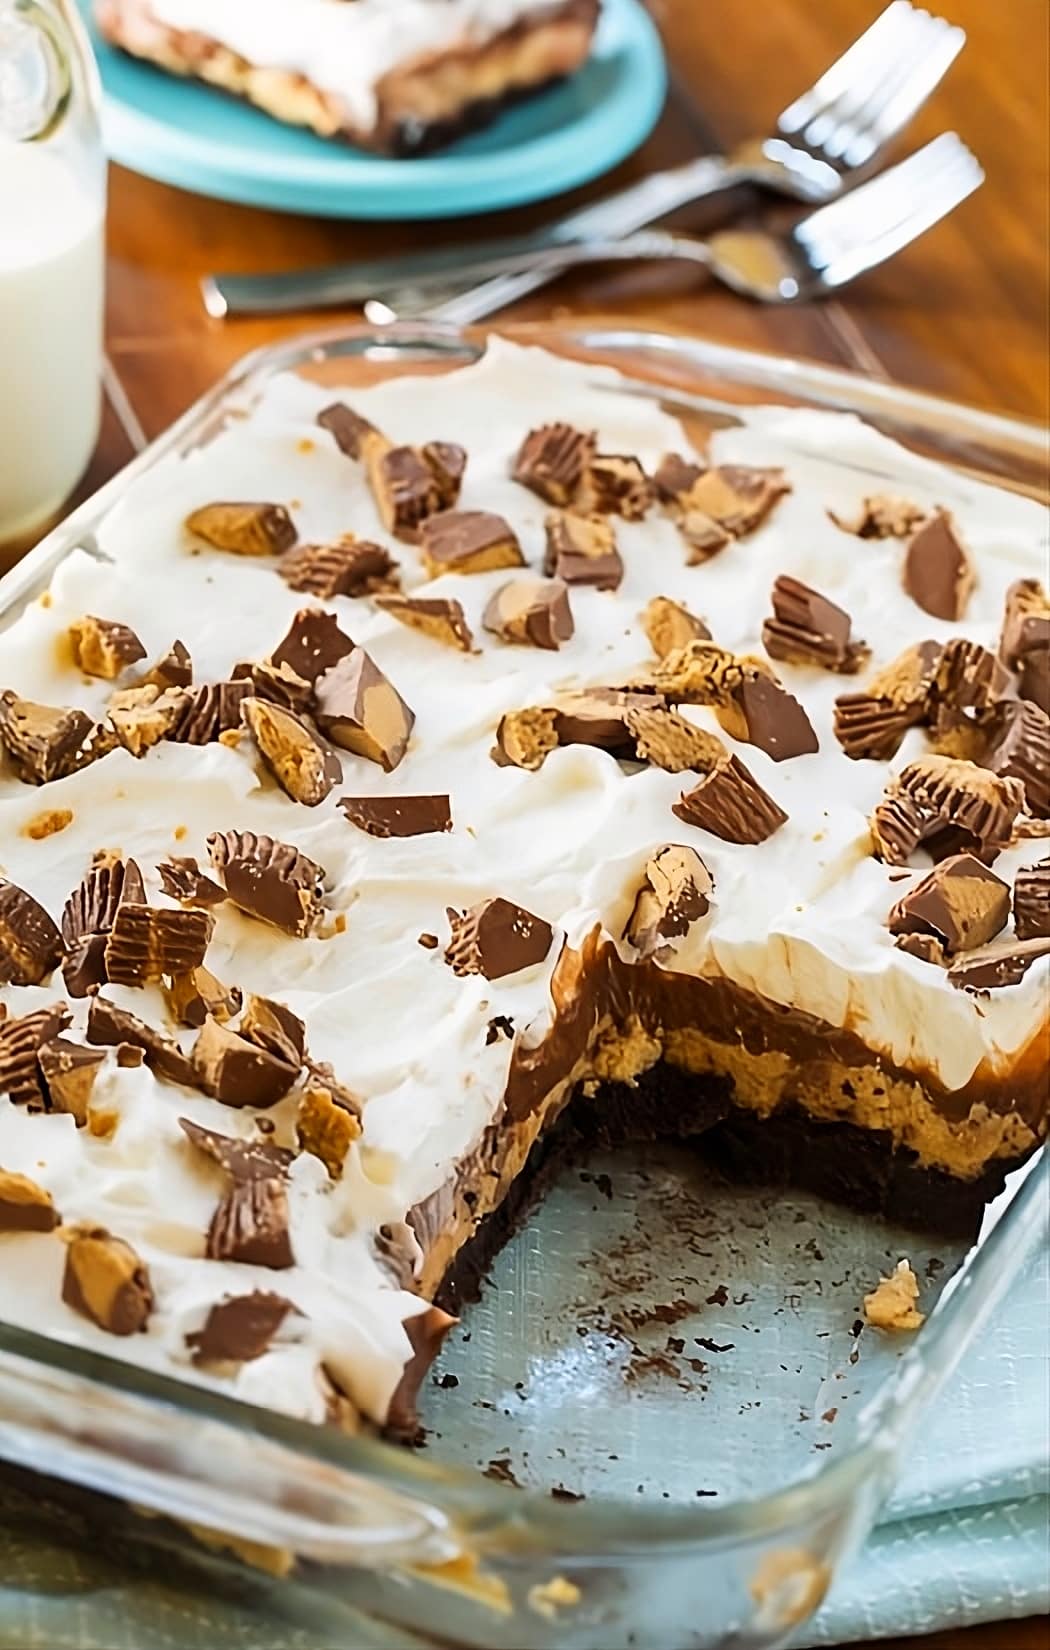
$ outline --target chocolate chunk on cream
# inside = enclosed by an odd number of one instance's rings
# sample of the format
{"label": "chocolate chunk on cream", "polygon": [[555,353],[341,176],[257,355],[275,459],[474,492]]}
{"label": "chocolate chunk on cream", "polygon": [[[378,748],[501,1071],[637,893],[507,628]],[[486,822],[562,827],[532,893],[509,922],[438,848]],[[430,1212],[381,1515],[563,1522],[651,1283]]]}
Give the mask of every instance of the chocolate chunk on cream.
{"label": "chocolate chunk on cream", "polygon": [[315,690],[315,710],[318,727],[338,746],[378,764],[386,772],[394,771],[405,754],[416,716],[364,648],[357,648],[318,679]]}
{"label": "chocolate chunk on cream", "polygon": [[305,937],[314,925],[322,908],[324,870],[300,851],[267,835],[248,831],[215,832],[206,840],[211,861],[221,878],[227,895],[241,910],[295,937]]}
{"label": "chocolate chunk on cream", "polygon": [[397,564],[387,550],[381,546],[348,533],[328,542],[301,545],[287,553],[276,569],[290,589],[325,599],[337,596],[357,597],[387,588],[396,577]]}
{"label": "chocolate chunk on cream", "polygon": [[560,422],[535,428],[526,436],[513,463],[512,477],[552,505],[566,506],[574,499],[585,472],[596,452],[596,439],[593,433],[580,431],[565,423]]}
{"label": "chocolate chunk on cream", "polygon": [[135,632],[128,625],[86,614],[70,626],[69,635],[75,663],[86,675],[107,680],[115,680],[127,668],[146,657],[146,650]]}
{"label": "chocolate chunk on cream", "polygon": [[779,575],[772,589],[773,617],[763,623],[762,642],[771,658],[791,663],[810,664],[841,674],[856,674],[870,656],[868,644],[851,639],[852,622],[848,613],[817,591],[793,577]]}
{"label": "chocolate chunk on cream", "polygon": [[673,808],[675,815],[685,823],[698,826],[725,841],[741,844],[758,844],[768,839],[787,821],[788,815],[761,786],[737,757],[729,755],[715,765],[692,791],[683,794]]}
{"label": "chocolate chunk on cream", "polygon": [[0,1020],[0,1095],[7,1095],[14,1105],[22,1105],[34,1110],[44,1110],[47,1100],[38,1059],[38,1051],[68,1025],[71,1017],[65,1003],[60,1001],[22,1015]]}
{"label": "chocolate chunk on cream", "polygon": [[48,1233],[54,1231],[60,1220],[50,1192],[28,1176],[0,1167],[0,1233]]}
{"label": "chocolate chunk on cream", "polygon": [[546,544],[544,573],[569,585],[591,585],[601,590],[613,591],[619,588],[624,576],[624,567],[612,526],[604,516],[584,515],[564,510],[550,512],[545,520]]}
{"label": "chocolate chunk on cream", "polygon": [[670,844],[658,849],[649,859],[624,934],[642,958],[658,954],[674,940],[683,937],[710,909],[714,885],[710,874],[699,855],[691,848]]}
{"label": "chocolate chunk on cream", "polygon": [[453,972],[460,975],[479,974],[490,980],[500,979],[545,960],[551,946],[554,931],[544,920],[502,897],[485,900],[463,912],[448,909],[451,937],[444,955]]}
{"label": "chocolate chunk on cream", "polygon": [[61,1298],[75,1311],[109,1333],[119,1336],[128,1336],[145,1330],[155,1303],[148,1269],[131,1245],[102,1228],[86,1225],[63,1230],[61,1235],[67,1246]]}
{"label": "chocolate chunk on cream", "polygon": [[280,504],[249,502],[218,502],[199,507],[187,516],[185,525],[188,531],[214,548],[244,556],[266,556],[284,553],[295,544],[298,534],[294,523],[286,508]]}
{"label": "chocolate chunk on cream", "polygon": [[574,623],[566,585],[559,579],[517,579],[503,585],[492,596],[485,607],[483,619],[484,628],[507,642],[529,645],[555,652],[574,635]]}
{"label": "chocolate chunk on cream", "polygon": [[39,985],[57,968],[63,949],[60,931],[48,912],[31,894],[0,875],[0,984]]}
{"label": "chocolate chunk on cream", "polygon": [[341,797],[338,804],[348,821],[374,838],[402,838],[450,831],[452,827],[450,800],[447,795],[420,795],[416,796],[389,796]]}
{"label": "chocolate chunk on cream", "polygon": [[286,634],[271,653],[269,662],[275,666],[286,666],[303,680],[313,683],[353,651],[355,644],[342,630],[335,615],[324,609],[304,608],[297,612]]}
{"label": "chocolate chunk on cream", "polygon": [[947,957],[983,945],[995,937],[1005,925],[1010,913],[1010,886],[970,853],[947,857],[893,906],[886,921],[891,934],[927,933],[936,936]]}
{"label": "chocolate chunk on cream", "polygon": [[517,536],[504,517],[493,512],[450,510],[433,515],[426,520],[421,529],[420,546],[425,566],[432,578],[446,573],[472,574],[524,565],[524,557]]}
{"label": "chocolate chunk on cream", "polygon": [[201,1328],[186,1335],[186,1345],[191,1350],[194,1364],[201,1365],[251,1362],[264,1355],[288,1317],[297,1313],[297,1308],[285,1297],[266,1291],[255,1290],[245,1295],[228,1296],[211,1308]]}
{"label": "chocolate chunk on cream", "polygon": [[942,510],[935,513],[920,527],[908,543],[903,570],[903,587],[923,611],[942,620],[957,621],[964,616],[975,578],[971,559],[957,532],[951,514]]}
{"label": "chocolate chunk on cream", "polygon": [[470,654],[474,649],[474,638],[460,602],[454,598],[440,597],[423,597],[394,594],[376,597],[376,606],[404,625],[442,644]]}
{"label": "chocolate chunk on cream", "polygon": [[970,852],[989,864],[1011,840],[1014,822],[1024,803],[1024,791],[1018,780],[1000,778],[968,761],[933,755],[909,764],[886,784],[885,790],[870,819],[876,854],[890,865],[903,865],[921,844],[937,862],[959,852]]}
{"label": "chocolate chunk on cream", "polygon": [[1050,937],[1050,857],[1035,864],[1022,867],[1015,878],[1013,897],[1014,926],[1018,938],[1023,940]]}

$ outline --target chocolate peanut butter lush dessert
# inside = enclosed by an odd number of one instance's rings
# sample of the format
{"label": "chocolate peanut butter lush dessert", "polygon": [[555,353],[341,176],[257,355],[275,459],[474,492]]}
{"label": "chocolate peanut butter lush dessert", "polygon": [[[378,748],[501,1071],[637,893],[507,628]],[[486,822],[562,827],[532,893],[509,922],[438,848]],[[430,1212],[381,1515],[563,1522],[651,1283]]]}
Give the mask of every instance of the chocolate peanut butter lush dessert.
{"label": "chocolate peanut butter lush dessert", "polygon": [[439,146],[469,128],[487,123],[501,108],[577,71],[589,54],[601,0],[96,0],[95,11],[100,30],[115,46],[179,75],[196,77],[245,98],[282,121],[386,153],[408,155]]}
{"label": "chocolate peanut butter lush dessert", "polygon": [[320,1421],[411,1429],[415,1391],[457,1304],[554,1151],[573,1138],[693,1140],[748,1176],[785,1178],[934,1231],[963,1231],[1047,1132],[1047,957],[1050,952],[1048,606],[1042,509],[908,454],[851,417],[755,409],[697,453],[679,423],[607,372],[494,340],[481,363],[443,378],[399,379],[344,398],[287,374],[206,448],[141,477],[0,641],[0,1317]]}

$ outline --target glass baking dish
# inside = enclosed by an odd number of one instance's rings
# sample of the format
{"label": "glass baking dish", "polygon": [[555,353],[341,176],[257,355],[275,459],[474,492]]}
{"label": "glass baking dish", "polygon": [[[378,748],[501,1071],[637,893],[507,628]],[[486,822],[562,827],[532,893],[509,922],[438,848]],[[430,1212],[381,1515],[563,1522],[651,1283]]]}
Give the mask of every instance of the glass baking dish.
{"label": "glass baking dish", "polygon": [[[864,1538],[934,1397],[1046,1235],[1050,1171],[1045,1149],[1011,1180],[972,1247],[897,1230],[798,1195],[727,1185],[676,1148],[653,1147],[566,1167],[529,1223],[494,1262],[491,1287],[448,1343],[425,1395],[423,1452],[314,1427],[3,1324],[0,1328],[0,1516],[57,1521],[63,1532],[216,1593],[308,1631],[324,1645],[565,1647],[656,1650],[783,1643],[818,1606],[838,1569]],[[1046,443],[1041,429],[830,369],[684,338],[631,331],[505,327],[505,335],[625,372],[624,393],[657,397],[692,428],[732,424],[742,403],[776,403],[854,412],[917,451],[979,478],[1046,499]],[[92,549],[101,518],[148,469],[206,443],[278,373],[292,371],[352,390],[396,373],[439,373],[476,357],[485,344],[480,333],[409,325],[318,333],[252,355],[0,581],[0,630],[17,615],[74,547]],[[860,1295],[904,1253],[921,1279],[929,1320],[917,1337],[858,1336]],[[889,478],[865,471],[866,488],[877,491]]]}

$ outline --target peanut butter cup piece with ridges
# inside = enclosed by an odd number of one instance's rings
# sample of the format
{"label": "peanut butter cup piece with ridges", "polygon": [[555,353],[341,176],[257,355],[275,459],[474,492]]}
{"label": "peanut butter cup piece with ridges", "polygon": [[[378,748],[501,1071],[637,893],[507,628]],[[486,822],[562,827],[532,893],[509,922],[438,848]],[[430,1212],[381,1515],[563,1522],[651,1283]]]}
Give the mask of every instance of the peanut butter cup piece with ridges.
{"label": "peanut butter cup piece with ridges", "polygon": [[424,461],[431,472],[438,490],[441,509],[450,509],[458,501],[468,461],[468,454],[460,444],[443,441],[430,441],[423,444],[420,451]]}
{"label": "peanut butter cup piece with ridges", "polygon": [[469,653],[474,651],[474,638],[461,604],[458,600],[450,598],[408,596],[397,594],[376,597],[376,606],[399,622],[441,644]]}
{"label": "peanut butter cup piece with ridges", "polygon": [[241,910],[293,936],[302,937],[309,933],[322,909],[324,870],[292,845],[282,843],[269,836],[248,831],[229,831],[208,836],[207,845],[212,864],[222,879],[227,895]]}
{"label": "peanut butter cup piece with ridges", "polygon": [[107,720],[118,743],[134,757],[140,758],[163,740],[176,737],[177,731],[186,718],[193,699],[188,690],[177,687],[162,689],[154,684],[146,684],[112,694],[107,709]]}
{"label": "peanut butter cup piece with ridges", "polygon": [[185,525],[189,532],[215,548],[241,556],[267,556],[285,553],[294,545],[299,534],[287,509],[279,504],[259,502],[217,502],[197,508],[186,517]]}
{"label": "peanut butter cup piece with ridges", "polygon": [[481,511],[447,510],[431,516],[423,523],[420,534],[420,546],[425,567],[431,578],[447,573],[472,574],[525,565],[525,559],[516,535],[505,518],[492,512]]}
{"label": "peanut butter cup piece with ridges", "polygon": [[404,542],[417,543],[422,523],[444,508],[445,490],[419,449],[407,445],[382,447],[371,441],[365,441],[365,463],[376,506],[385,529]]}
{"label": "peanut butter cup piece with ridges", "polygon": [[189,972],[202,964],[214,927],[214,917],[207,911],[195,908],[169,909],[125,902],[120,905],[106,941],[105,956],[106,977],[111,982],[136,987],[171,976]]}
{"label": "peanut butter cup piece with ridges", "polygon": [[338,746],[378,764],[386,773],[395,770],[405,754],[415,719],[414,713],[364,649],[358,648],[318,679],[315,688],[315,715],[320,730]]}
{"label": "peanut butter cup piece with ridges", "polygon": [[735,756],[730,755],[714,767],[691,792],[684,793],[672,811],[682,821],[706,830],[722,840],[737,844],[758,844],[768,839],[787,821],[788,816]]}
{"label": "peanut butter cup piece with ridges", "polygon": [[275,667],[286,667],[302,680],[312,684],[354,650],[355,644],[341,629],[335,615],[323,609],[305,608],[296,613],[287,633],[271,654],[268,662]]}
{"label": "peanut butter cup piece with ridges", "polygon": [[60,1001],[15,1018],[0,1019],[0,1095],[6,1094],[14,1105],[23,1105],[33,1110],[45,1110],[47,1098],[42,1084],[38,1056],[39,1049],[58,1035],[69,1023],[71,1017],[65,1003]]}
{"label": "peanut butter cup piece with ridges", "polygon": [[999,651],[1006,666],[1018,675],[1018,690],[1023,698],[1032,700],[1045,712],[1050,714],[1050,600],[1044,587],[1038,580],[1031,578],[1017,581],[1007,590]]}
{"label": "peanut butter cup piece with ridges", "polygon": [[43,906],[32,895],[0,875],[0,985],[9,984],[24,986],[41,984],[56,968],[63,952],[62,938],[58,927]]}
{"label": "peanut butter cup piece with ridges", "polygon": [[543,961],[550,951],[554,931],[547,922],[501,896],[484,900],[464,912],[448,911],[451,936],[444,953],[445,960],[457,975],[479,974],[490,980],[500,979]]}
{"label": "peanut butter cup piece with ridges", "polygon": [[126,669],[146,657],[146,650],[133,629],[122,623],[103,619],[92,615],[85,615],[69,627],[69,636],[75,663],[84,674],[106,680],[115,680]]}
{"label": "peanut butter cup piece with ridges", "polygon": [[582,513],[610,514],[617,515],[628,521],[639,521],[645,517],[655,498],[654,486],[637,456],[618,454],[596,454],[585,469],[574,503]]}
{"label": "peanut butter cup piece with ridges", "polygon": [[62,1288],[62,1300],[75,1311],[112,1335],[126,1336],[145,1330],[154,1306],[154,1298],[148,1270],[131,1245],[101,1227],[80,1226],[62,1229],[61,1235],[67,1246]]}
{"label": "peanut butter cup piece with ridges", "polygon": [[510,581],[494,593],[484,608],[483,621],[484,628],[507,642],[533,646],[555,652],[574,635],[574,623],[566,585],[559,579],[540,580],[531,578]]}
{"label": "peanut butter cup piece with ridges", "polygon": [[306,720],[289,710],[260,698],[246,698],[241,705],[242,719],[250,731],[267,768],[287,795],[300,804],[311,807],[319,805],[342,779],[342,765],[337,755]]}
{"label": "peanut butter cup piece with ridges", "polygon": [[904,498],[886,494],[873,494],[865,497],[852,515],[840,514],[828,508],[827,514],[832,521],[844,531],[864,539],[906,538],[913,534],[927,519],[929,512],[924,508]]}
{"label": "peanut butter cup piece with ridges", "polygon": [[613,529],[607,518],[562,510],[549,513],[545,520],[546,543],[543,571],[549,577],[554,577],[569,585],[593,586],[600,590],[617,590],[624,579],[624,567]]}
{"label": "peanut butter cup piece with ridges", "polygon": [[717,736],[691,723],[669,707],[627,709],[624,719],[627,730],[634,742],[634,753],[637,758],[665,771],[673,773],[688,771],[707,773],[727,756],[726,748]]}
{"label": "peanut butter cup piece with ridges", "polygon": [[453,823],[449,795],[418,795],[414,796],[390,796],[342,797],[338,799],[338,805],[348,821],[372,837],[382,839],[410,837],[451,831]]}
{"label": "peanut butter cup piece with ridges", "polygon": [[353,598],[390,588],[396,582],[397,564],[386,549],[379,545],[347,533],[332,541],[302,545],[287,553],[282,559],[277,570],[284,581],[293,590],[326,599],[339,595]]}
{"label": "peanut butter cup piece with ridges", "polygon": [[974,759],[995,774],[1018,780],[1023,786],[1027,811],[1038,819],[1050,818],[1050,718],[1031,700],[1004,701],[990,712],[984,732],[984,741]]}
{"label": "peanut butter cup piece with ridges", "polygon": [[920,844],[937,861],[961,852],[971,853],[988,864],[1011,842],[1014,822],[1024,803],[1024,790],[1017,780],[1000,778],[970,762],[932,755],[907,765],[898,776],[891,778],[870,820],[876,855],[891,865],[904,865]]}
{"label": "peanut butter cup piece with ridges", "polygon": [[290,1063],[213,1018],[208,1016],[194,1045],[191,1057],[201,1091],[229,1107],[267,1109],[285,1097],[296,1081],[301,1066],[297,1063]]}
{"label": "peanut butter cup piece with ridges", "polygon": [[670,948],[670,942],[685,935],[710,909],[714,885],[708,869],[694,849],[673,844],[660,847],[650,858],[623,935],[635,948],[640,958],[645,959]]}
{"label": "peanut butter cup piece with ridges", "polygon": [[359,460],[364,456],[364,444],[369,437],[374,438],[379,437],[379,432],[371,422],[342,402],[335,402],[317,414],[316,423],[331,434],[341,452],[350,459]]}
{"label": "peanut butter cup piece with ridges", "polygon": [[729,703],[716,708],[717,720],[730,736],[759,748],[777,762],[816,752],[820,748],[817,735],[803,706],[775,677],[742,661],[742,671]]}
{"label": "peanut butter cup piece with ridges", "polygon": [[17,777],[25,783],[42,785],[67,776],[106,752],[100,747],[92,749],[91,741],[97,726],[87,713],[79,709],[45,706],[22,699],[9,690],[0,694],[0,747],[7,752]]}
{"label": "peanut butter cup piece with ridges", "polygon": [[318,1158],[324,1165],[332,1181],[341,1179],[350,1146],[362,1135],[362,1126],[358,1114],[341,1104],[331,1090],[315,1081],[307,1084],[300,1097],[296,1121],[297,1140],[302,1151]]}
{"label": "peanut butter cup piece with ridges", "polygon": [[0,1233],[51,1233],[58,1225],[60,1219],[50,1192],[25,1175],[0,1167]]}
{"label": "peanut butter cup piece with ridges", "polygon": [[943,704],[954,710],[986,710],[1005,697],[1012,696],[1013,678],[995,655],[981,645],[965,638],[954,637],[944,644],[934,671],[930,692],[931,701],[935,704]]}
{"label": "peanut butter cup piece with ridges", "polygon": [[894,904],[886,920],[891,935],[931,934],[939,941],[944,954],[949,957],[982,945],[994,938],[1005,926],[1010,914],[1010,887],[971,854],[958,854],[946,859]]}
{"label": "peanut butter cup piece with ridges", "polygon": [[163,891],[166,895],[182,904],[209,908],[223,903],[227,897],[225,890],[203,872],[195,858],[188,857],[173,857],[157,866]]}
{"label": "peanut butter cup piece with ridges", "polygon": [[257,994],[249,994],[239,1028],[240,1034],[281,1060],[299,1070],[306,1059],[306,1030],[304,1022],[284,1004]]}
{"label": "peanut butter cup piece with ridges", "polygon": [[650,600],[641,616],[642,627],[655,656],[660,659],[694,641],[711,641],[711,633],[704,621],[692,613],[683,605],[663,596],[656,596]]}
{"label": "peanut butter cup piece with ridges", "polygon": [[596,452],[596,438],[593,433],[582,432],[565,423],[558,422],[532,430],[525,438],[512,465],[512,478],[552,505],[563,506],[571,503]]}
{"label": "peanut butter cup piece with ridges", "polygon": [[492,759],[502,766],[512,765],[529,771],[537,771],[559,742],[557,730],[558,712],[551,707],[533,707],[505,714],[499,722],[496,733],[496,745],[491,753]]}
{"label": "peanut butter cup piece with ridges", "polygon": [[160,1078],[190,1088],[198,1088],[196,1074],[191,1061],[175,1042],[135,1015],[98,994],[90,999],[85,1036],[88,1042],[96,1046],[116,1046],[119,1055],[123,1045],[141,1049],[146,1065]]}
{"label": "peanut butter cup piece with ridges", "polygon": [[286,1187],[281,1179],[269,1178],[234,1182],[224,1195],[212,1218],[206,1237],[206,1254],[209,1259],[236,1262],[276,1269],[287,1269],[296,1264],[290,1238],[290,1217]]}
{"label": "peanut butter cup piece with ridges", "polygon": [[658,693],[671,703],[689,703],[733,710],[735,696],[747,669],[757,673],[759,667],[757,661],[743,661],[731,652],[708,641],[695,640],[673,650],[658,661],[644,684],[650,691]]}
{"label": "peanut butter cup piece with ridges", "polygon": [[200,1029],[210,1016],[220,1023],[225,1023],[240,1011],[242,995],[237,987],[227,987],[202,964],[185,972],[173,975],[165,988],[164,993],[170,1014],[176,1024]]}
{"label": "peanut butter cup piece with ridges", "polygon": [[98,1076],[106,1058],[105,1050],[73,1042],[64,1037],[57,1036],[40,1045],[37,1051],[37,1058],[48,1097],[50,1109],[72,1115],[78,1128],[88,1125],[91,1099]]}
{"label": "peanut butter cup piece with ridges", "polygon": [[265,1354],[289,1315],[298,1315],[298,1310],[291,1301],[274,1293],[256,1290],[244,1295],[226,1297],[211,1308],[201,1328],[185,1336],[185,1344],[192,1354],[192,1361],[197,1367],[217,1364],[240,1364],[254,1361]]}
{"label": "peanut butter cup piece with ridges", "polygon": [[957,988],[973,992],[983,992],[1019,985],[1033,964],[1050,955],[1050,937],[1038,937],[1027,940],[1001,939],[960,956],[951,965],[948,972],[949,983]]}
{"label": "peanut butter cup piece with ridges", "polygon": [[767,653],[778,661],[812,665],[841,674],[856,674],[871,656],[867,643],[851,639],[852,621],[848,613],[813,588],[790,576],[782,575],[775,580],[772,592],[773,617],[764,621],[762,637]]}
{"label": "peanut butter cup piece with ridges", "polygon": [[[290,711],[299,716],[311,709],[313,698],[313,684],[302,677],[286,663],[275,664],[270,659],[252,663],[244,668],[238,667],[235,673],[237,679],[242,679],[250,683],[250,694],[256,698]],[[242,700],[242,718],[244,704],[248,701]]]}
{"label": "peanut butter cup piece with ridges", "polygon": [[1023,867],[1017,873],[1013,893],[1013,907],[1015,931],[1018,938],[1024,940],[1050,937],[1050,857],[1037,863]]}
{"label": "peanut butter cup piece with ridges", "polygon": [[865,690],[836,698],[834,716],[834,731],[846,755],[852,759],[889,760],[895,755],[908,730],[926,720],[930,711],[933,682],[942,652],[941,643],[923,641],[908,648],[875,676]]}
{"label": "peanut butter cup piece with ridges", "polygon": [[241,728],[241,704],[253,691],[251,682],[243,679],[232,679],[212,684],[203,684],[190,691],[182,712],[167,736],[173,742],[198,747],[217,742],[225,734],[229,734]]}
{"label": "peanut butter cup piece with ridges", "polygon": [[957,533],[951,514],[939,509],[920,527],[908,544],[902,575],[905,590],[923,611],[943,620],[957,621],[963,617],[975,582],[975,573],[968,553]]}
{"label": "peanut butter cup piece with ridges", "polygon": [[140,869],[134,861],[124,862],[119,855],[103,851],[96,854],[88,871],[66,901],[61,918],[61,932],[64,949],[63,974],[68,991],[75,997],[82,997],[106,981],[106,942],[123,901],[146,905],[146,896]]}

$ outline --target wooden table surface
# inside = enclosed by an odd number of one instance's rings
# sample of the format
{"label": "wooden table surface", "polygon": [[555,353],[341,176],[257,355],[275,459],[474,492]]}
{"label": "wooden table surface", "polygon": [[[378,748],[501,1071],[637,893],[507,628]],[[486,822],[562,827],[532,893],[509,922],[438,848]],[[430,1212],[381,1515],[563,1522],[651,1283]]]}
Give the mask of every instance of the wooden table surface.
{"label": "wooden table surface", "polygon": [[[1047,367],[1048,115],[1046,73],[1049,9],[1043,0],[940,0],[936,8],[969,31],[967,49],[910,133],[916,143],[953,127],[975,148],[987,171],[986,187],[921,242],[834,301],[778,310],[756,308],[692,275],[652,268],[584,273],[515,309],[520,318],[585,312],[813,358],[1044,421],[1050,396]],[[92,490],[165,426],[245,351],[307,325],[302,319],[217,322],[205,316],[198,293],[199,278],[211,270],[269,269],[369,257],[425,244],[442,233],[438,226],[344,224],[284,216],[207,200],[113,169],[111,188],[106,406],[100,449],[77,496]],[[650,0],[668,42],[674,82],[665,114],[650,141],[612,177],[567,199],[569,205],[648,172],[727,145],[760,129],[873,19],[878,0],[761,0]],[[912,1650],[1032,1650],[1045,1644],[1045,1626],[1031,1621],[907,1641]],[[457,235],[542,223],[550,208],[540,207],[457,225]],[[690,227],[702,228],[715,217],[710,205],[685,217]]]}

